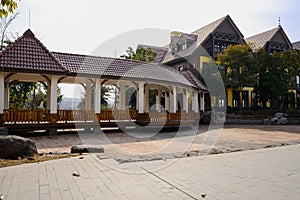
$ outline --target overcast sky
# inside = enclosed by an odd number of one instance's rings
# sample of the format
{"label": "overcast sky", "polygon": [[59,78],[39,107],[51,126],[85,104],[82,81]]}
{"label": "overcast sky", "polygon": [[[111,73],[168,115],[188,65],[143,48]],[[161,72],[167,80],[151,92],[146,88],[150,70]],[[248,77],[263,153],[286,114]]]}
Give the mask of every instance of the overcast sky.
{"label": "overcast sky", "polygon": [[19,10],[21,14],[18,20],[10,27],[10,31],[17,32],[21,35],[29,26],[29,9],[31,14],[30,27],[33,31],[49,50],[54,51],[72,52],[79,53],[88,54],[104,42],[110,39],[114,36],[130,31],[143,28],[162,29],[171,31],[176,30],[189,33],[219,18],[229,14],[237,25],[246,38],[248,37],[277,26],[279,15],[281,18],[281,23],[291,40],[296,41],[300,40],[300,0],[253,0],[249,1],[237,0],[217,0],[213,1],[195,0],[150,0],[146,1],[138,0],[79,0],[22,0],[19,4]]}
{"label": "overcast sky", "polygon": [[[105,56],[112,56],[122,54],[128,45],[127,43],[120,47],[109,45],[114,41],[119,44],[121,40],[128,42],[132,46],[139,43],[158,45],[167,45],[169,38],[169,32],[175,30],[189,33],[202,27],[215,20],[228,14],[230,15],[245,37],[251,36],[278,26],[278,17],[281,17],[281,24],[292,42],[300,40],[300,0],[253,0],[249,1],[237,0],[216,0],[212,1],[196,0],[150,0],[146,1],[138,0],[67,0],[22,0],[19,4],[19,9],[20,15],[10,28],[10,32],[16,32],[20,35],[29,28],[29,9],[30,11],[30,28],[42,42],[50,51],[55,51],[86,54],[91,54],[100,46],[108,51]],[[160,33],[161,37],[157,36],[152,40],[145,40],[144,33],[150,30],[148,37]],[[131,33],[136,33],[125,39],[121,36],[128,32]],[[132,37],[136,42],[130,43]],[[104,54],[104,53],[98,50],[98,54]],[[142,31],[134,31],[142,29]]]}

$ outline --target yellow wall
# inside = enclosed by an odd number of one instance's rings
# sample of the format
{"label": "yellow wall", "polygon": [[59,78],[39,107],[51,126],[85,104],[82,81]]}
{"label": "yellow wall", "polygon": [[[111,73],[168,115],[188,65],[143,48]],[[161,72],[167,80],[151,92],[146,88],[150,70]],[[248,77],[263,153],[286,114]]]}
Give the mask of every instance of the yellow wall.
{"label": "yellow wall", "polygon": [[[233,88],[228,88],[226,89],[227,93],[227,106],[233,107]],[[248,96],[249,108],[252,104],[251,92],[255,89],[252,87],[245,87],[244,86],[243,91],[248,91]]]}
{"label": "yellow wall", "polygon": [[200,56],[199,64],[200,72],[201,72],[203,68],[203,64],[206,63],[213,61],[212,60],[212,58],[208,56]]}
{"label": "yellow wall", "polygon": [[227,106],[233,107],[233,89],[231,88],[227,88]]}

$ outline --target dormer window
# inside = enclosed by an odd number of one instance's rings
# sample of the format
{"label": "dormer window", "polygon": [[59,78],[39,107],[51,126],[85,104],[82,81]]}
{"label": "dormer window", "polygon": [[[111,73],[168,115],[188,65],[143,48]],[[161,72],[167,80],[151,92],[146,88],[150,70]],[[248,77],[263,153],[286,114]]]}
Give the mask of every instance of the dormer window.
{"label": "dormer window", "polygon": [[173,54],[177,53],[177,45],[176,44],[172,44],[171,47],[171,53]]}
{"label": "dormer window", "polygon": [[186,50],[187,48],[187,43],[185,39],[181,39],[180,44],[181,51],[182,50]]}

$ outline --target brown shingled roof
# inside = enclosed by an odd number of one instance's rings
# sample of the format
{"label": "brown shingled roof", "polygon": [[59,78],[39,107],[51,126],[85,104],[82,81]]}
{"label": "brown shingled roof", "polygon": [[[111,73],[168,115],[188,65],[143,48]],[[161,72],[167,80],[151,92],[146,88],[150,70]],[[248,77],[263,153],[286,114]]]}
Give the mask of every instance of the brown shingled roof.
{"label": "brown shingled roof", "polygon": [[193,83],[194,87],[199,88],[197,89],[208,91],[207,87],[202,83],[201,82],[190,70],[184,70],[180,72],[182,76],[183,75],[192,85]]}
{"label": "brown shingled roof", "polygon": [[0,61],[1,71],[27,72],[36,73],[64,74],[66,73],[66,69],[49,51],[34,35],[29,28],[24,34],[13,43],[6,48],[0,55]]}
{"label": "brown shingled roof", "polygon": [[140,45],[145,49],[149,49],[149,48],[153,51],[157,53],[156,57],[156,61],[155,59],[154,63],[160,63],[163,59],[167,51],[167,48],[163,47],[152,46],[148,45]]}
{"label": "brown shingled roof", "polygon": [[159,82],[165,82],[173,84],[175,83],[178,84],[191,87],[194,87],[194,85],[184,78],[180,73],[175,70],[155,64],[147,63],[131,60],[102,57],[75,54],[52,52],[55,57],[69,70],[71,74],[82,76],[89,76],[107,78],[122,78],[130,80],[154,81]]}

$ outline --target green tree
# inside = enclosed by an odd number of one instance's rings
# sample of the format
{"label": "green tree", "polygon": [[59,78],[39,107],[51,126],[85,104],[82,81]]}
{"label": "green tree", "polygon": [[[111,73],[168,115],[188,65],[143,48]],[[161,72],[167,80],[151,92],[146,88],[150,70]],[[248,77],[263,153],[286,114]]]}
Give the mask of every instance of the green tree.
{"label": "green tree", "polygon": [[296,75],[298,75],[300,67],[300,51],[298,50],[279,52],[275,52],[271,55],[267,53],[263,48],[255,53],[255,57],[256,65],[255,69],[257,76],[258,82],[257,80],[256,90],[258,94],[259,101],[262,103],[263,107],[266,107],[266,102],[269,101],[271,102],[271,108],[278,110],[282,110],[284,107],[284,103],[288,94],[290,89],[295,85],[295,79]]}
{"label": "green tree", "polygon": [[223,78],[227,87],[232,87],[239,90],[239,102],[238,106],[240,110],[242,106],[242,98],[241,93],[244,87],[253,85],[255,82],[255,78],[253,70],[253,65],[254,61],[253,57],[253,53],[249,45],[229,45],[224,53],[220,53],[217,58],[217,64],[222,66],[224,69]]}
{"label": "green tree", "polygon": [[[103,86],[101,88],[101,107],[105,109],[107,109],[109,93],[110,91],[111,93],[112,89],[111,87]],[[81,97],[81,100],[78,106],[78,108],[81,110],[85,110],[86,108],[86,104],[85,106],[86,100],[86,94],[83,94],[83,97]],[[92,86],[91,97],[91,103],[93,109],[94,103],[94,89]],[[80,84],[84,87],[84,88],[86,92],[86,86],[82,84]]]}
{"label": "green tree", "polygon": [[37,83],[13,81],[10,85],[10,102],[9,104],[11,109],[28,109],[30,108],[30,104],[29,104],[31,93],[35,88],[37,84]]}
{"label": "green tree", "polygon": [[5,17],[10,13],[12,13],[16,10],[18,6],[17,1],[13,0],[1,0],[0,7],[0,18]]}
{"label": "green tree", "polygon": [[[13,81],[10,85],[10,103],[9,105],[11,109],[46,109],[47,107],[47,88],[44,84],[31,82],[25,82]],[[62,100],[63,96],[61,93],[61,88],[57,86],[57,102],[59,105]]]}
{"label": "green tree", "polygon": [[126,50],[127,55],[122,55],[120,56],[121,58],[130,59],[134,60],[141,61],[149,63],[154,62],[156,59],[157,53],[150,48],[146,49],[144,48],[140,45],[138,45],[137,49],[134,51],[132,47],[128,47],[128,50]]}

